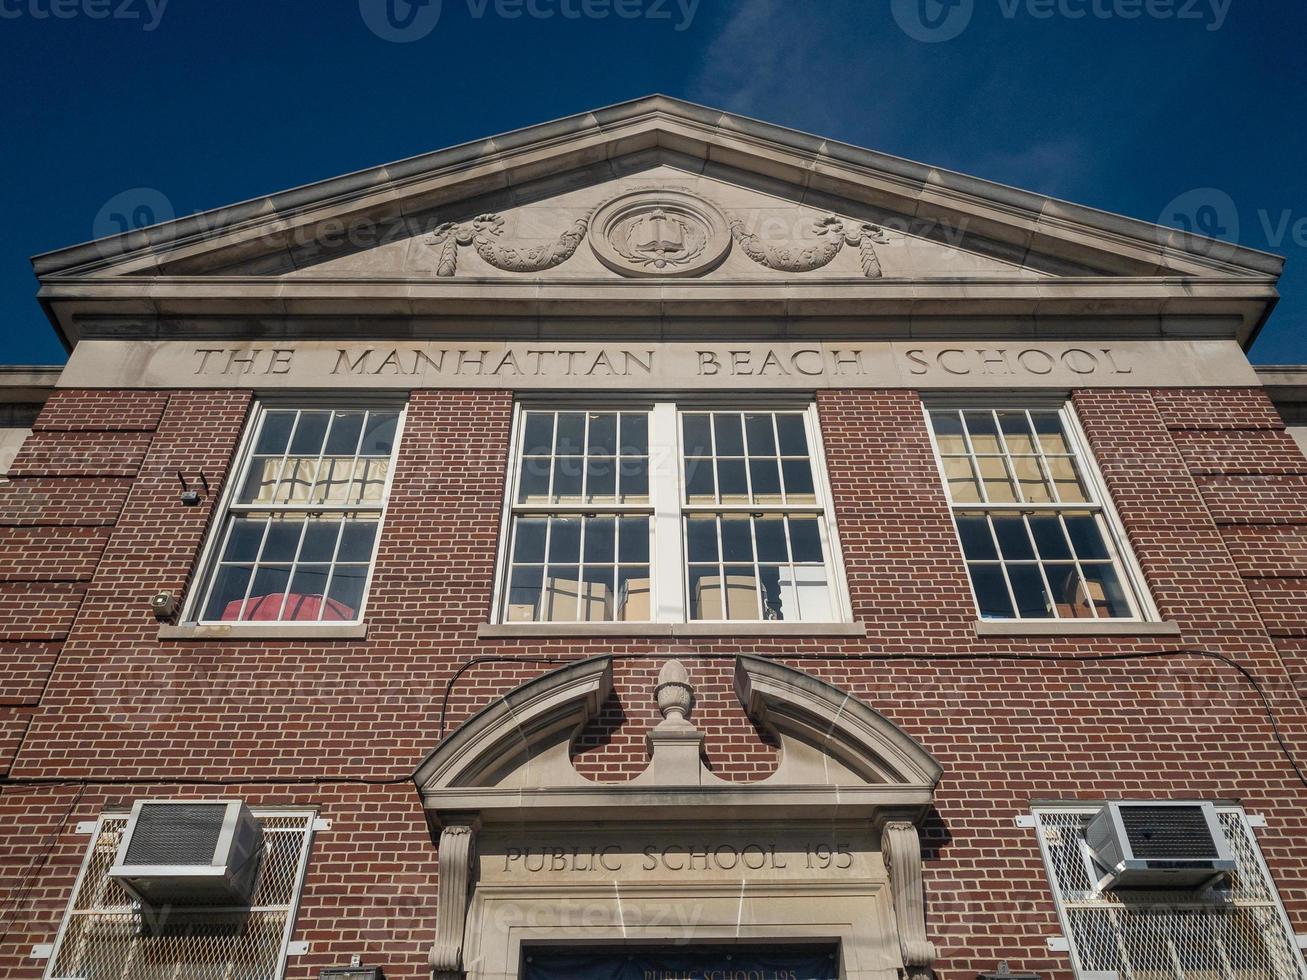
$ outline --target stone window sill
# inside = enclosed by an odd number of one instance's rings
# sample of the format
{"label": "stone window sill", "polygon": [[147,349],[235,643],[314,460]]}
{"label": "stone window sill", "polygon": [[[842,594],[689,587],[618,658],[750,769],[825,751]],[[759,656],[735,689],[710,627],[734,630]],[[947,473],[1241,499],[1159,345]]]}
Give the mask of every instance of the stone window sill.
{"label": "stone window sill", "polygon": [[780,623],[776,622],[700,623],[598,623],[527,623],[483,624],[478,627],[477,638],[482,639],[600,636],[605,637],[670,637],[674,638],[747,636],[752,637],[778,636],[783,637],[828,636],[866,637],[865,623]]}
{"label": "stone window sill", "polygon": [[201,625],[196,624],[160,625],[158,633],[158,640],[245,640],[276,639],[281,640],[366,639],[368,631],[367,624],[340,624],[245,623]]}
{"label": "stone window sill", "polygon": [[1182,634],[1179,625],[1173,622],[1105,621],[977,621],[976,632],[979,637],[1026,637],[1095,636],[1157,636],[1178,637]]}

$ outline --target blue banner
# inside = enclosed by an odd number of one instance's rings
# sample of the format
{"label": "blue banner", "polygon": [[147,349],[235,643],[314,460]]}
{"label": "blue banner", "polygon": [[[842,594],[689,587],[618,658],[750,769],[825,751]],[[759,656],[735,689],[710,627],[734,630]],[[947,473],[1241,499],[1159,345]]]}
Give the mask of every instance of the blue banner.
{"label": "blue banner", "polygon": [[533,947],[523,951],[525,961],[524,980],[839,980],[839,965],[837,953],[834,947],[790,946],[760,944],[674,947]]}

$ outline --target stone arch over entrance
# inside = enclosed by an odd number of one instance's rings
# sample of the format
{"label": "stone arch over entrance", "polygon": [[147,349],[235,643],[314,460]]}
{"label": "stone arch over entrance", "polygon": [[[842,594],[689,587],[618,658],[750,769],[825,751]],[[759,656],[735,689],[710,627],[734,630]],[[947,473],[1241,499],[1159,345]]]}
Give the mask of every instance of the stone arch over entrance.
{"label": "stone arch over entrance", "polygon": [[572,743],[612,692],[612,659],[598,656],[561,667],[516,688],[463,724],[427,758],[414,777],[439,851],[440,885],[432,977],[519,980],[526,953],[535,945],[690,944],[812,942],[839,948],[841,978],[874,980],[930,976],[935,951],[925,935],[918,824],[930,808],[941,767],[914,739],[856,697],[803,671],[761,657],[737,657],[733,686],[743,712],[773,735],[781,749],[777,771],[757,782],[726,782],[707,770],[702,761],[703,734],[693,723],[693,691],[687,670],[674,659],[665,664],[652,691],[664,718],[648,735],[649,766],[627,783],[595,783],[572,767]]}

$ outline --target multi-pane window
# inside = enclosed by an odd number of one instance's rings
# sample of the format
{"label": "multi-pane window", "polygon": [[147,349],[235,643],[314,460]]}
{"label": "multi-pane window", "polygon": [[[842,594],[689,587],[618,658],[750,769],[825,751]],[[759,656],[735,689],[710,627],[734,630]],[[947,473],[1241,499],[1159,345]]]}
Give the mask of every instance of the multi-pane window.
{"label": "multi-pane window", "polygon": [[237,471],[234,495],[228,504],[193,617],[200,622],[278,621],[283,622],[356,622],[360,620],[385,505],[402,412],[396,407],[357,409],[282,408],[262,406],[257,413],[247,453]]}
{"label": "multi-pane window", "polygon": [[1114,619],[1148,618],[1143,593],[1130,572],[1124,540],[1117,530],[1090,460],[1066,408],[937,409],[928,412],[942,473],[980,614],[985,619]]}
{"label": "multi-pane window", "polygon": [[545,622],[778,620],[820,622],[843,618],[832,571],[832,533],[822,475],[817,462],[815,420],[811,409],[740,411],[695,410],[663,402],[649,407],[599,410],[524,408],[519,412],[498,616],[504,622]]}

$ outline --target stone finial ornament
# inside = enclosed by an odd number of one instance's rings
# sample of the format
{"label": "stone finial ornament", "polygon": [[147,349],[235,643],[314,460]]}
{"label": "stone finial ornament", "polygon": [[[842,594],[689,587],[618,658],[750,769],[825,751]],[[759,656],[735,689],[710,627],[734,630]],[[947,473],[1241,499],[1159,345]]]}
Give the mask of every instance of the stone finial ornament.
{"label": "stone finial ornament", "polygon": [[683,720],[689,715],[693,701],[693,690],[689,683],[689,675],[683,664],[676,660],[669,660],[660,671],[655,693],[659,709],[665,720]]}

